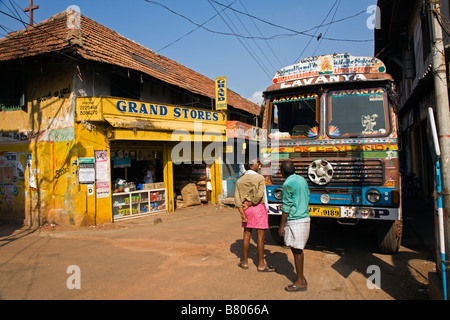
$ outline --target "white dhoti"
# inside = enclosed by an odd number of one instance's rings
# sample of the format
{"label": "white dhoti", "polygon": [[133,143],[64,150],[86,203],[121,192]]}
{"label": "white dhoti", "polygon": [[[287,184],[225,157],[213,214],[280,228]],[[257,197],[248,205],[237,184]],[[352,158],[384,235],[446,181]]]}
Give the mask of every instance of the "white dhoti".
{"label": "white dhoti", "polygon": [[297,220],[288,220],[285,225],[284,232],[284,237],[285,245],[297,249],[304,249],[308,240],[310,231],[310,217]]}

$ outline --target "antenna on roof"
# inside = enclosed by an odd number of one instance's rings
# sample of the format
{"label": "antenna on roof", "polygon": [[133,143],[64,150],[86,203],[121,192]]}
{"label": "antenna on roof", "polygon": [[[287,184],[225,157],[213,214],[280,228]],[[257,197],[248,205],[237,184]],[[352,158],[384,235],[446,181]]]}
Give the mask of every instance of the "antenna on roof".
{"label": "antenna on roof", "polygon": [[33,4],[33,0],[29,0],[29,7],[22,10],[25,12],[29,12],[29,23],[28,27],[31,27],[34,23],[34,15],[33,11],[39,9],[39,6]]}

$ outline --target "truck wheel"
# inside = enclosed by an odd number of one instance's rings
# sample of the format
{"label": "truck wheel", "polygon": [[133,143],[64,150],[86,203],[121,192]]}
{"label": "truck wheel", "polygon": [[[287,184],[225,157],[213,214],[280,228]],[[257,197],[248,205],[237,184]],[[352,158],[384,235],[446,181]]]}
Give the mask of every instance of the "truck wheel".
{"label": "truck wheel", "polygon": [[396,254],[399,250],[402,237],[402,220],[397,220],[395,221],[380,221],[377,229],[378,241],[378,246],[381,253],[386,254]]}
{"label": "truck wheel", "polygon": [[275,242],[281,245],[284,245],[284,238],[279,235],[279,233],[278,233],[281,220],[281,216],[279,216],[269,215],[269,228],[271,235]]}

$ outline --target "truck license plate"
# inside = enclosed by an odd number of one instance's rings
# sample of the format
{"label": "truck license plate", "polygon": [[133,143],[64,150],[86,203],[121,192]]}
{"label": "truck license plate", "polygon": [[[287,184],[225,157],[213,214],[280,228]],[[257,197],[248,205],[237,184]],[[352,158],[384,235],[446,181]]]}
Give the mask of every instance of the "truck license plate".
{"label": "truck license plate", "polygon": [[340,208],[322,207],[311,207],[310,205],[309,210],[309,212],[310,216],[314,216],[331,217],[340,218]]}

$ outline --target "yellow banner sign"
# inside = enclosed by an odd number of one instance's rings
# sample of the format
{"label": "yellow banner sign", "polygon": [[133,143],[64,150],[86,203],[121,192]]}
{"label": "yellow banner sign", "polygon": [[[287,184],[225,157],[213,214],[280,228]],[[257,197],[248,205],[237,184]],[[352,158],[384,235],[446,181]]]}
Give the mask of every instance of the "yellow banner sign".
{"label": "yellow banner sign", "polygon": [[188,108],[180,106],[165,105],[132,100],[128,100],[117,98],[104,97],[100,98],[90,98],[80,97],[76,99],[77,111],[77,121],[85,120],[98,121],[102,121],[105,115],[113,115],[128,116],[140,118],[168,120],[175,120],[192,122],[197,121],[216,124],[225,125],[226,117],[224,113],[211,110],[192,108]]}
{"label": "yellow banner sign", "polygon": [[227,110],[227,81],[226,77],[220,77],[215,79],[215,83],[216,101],[216,110]]}

